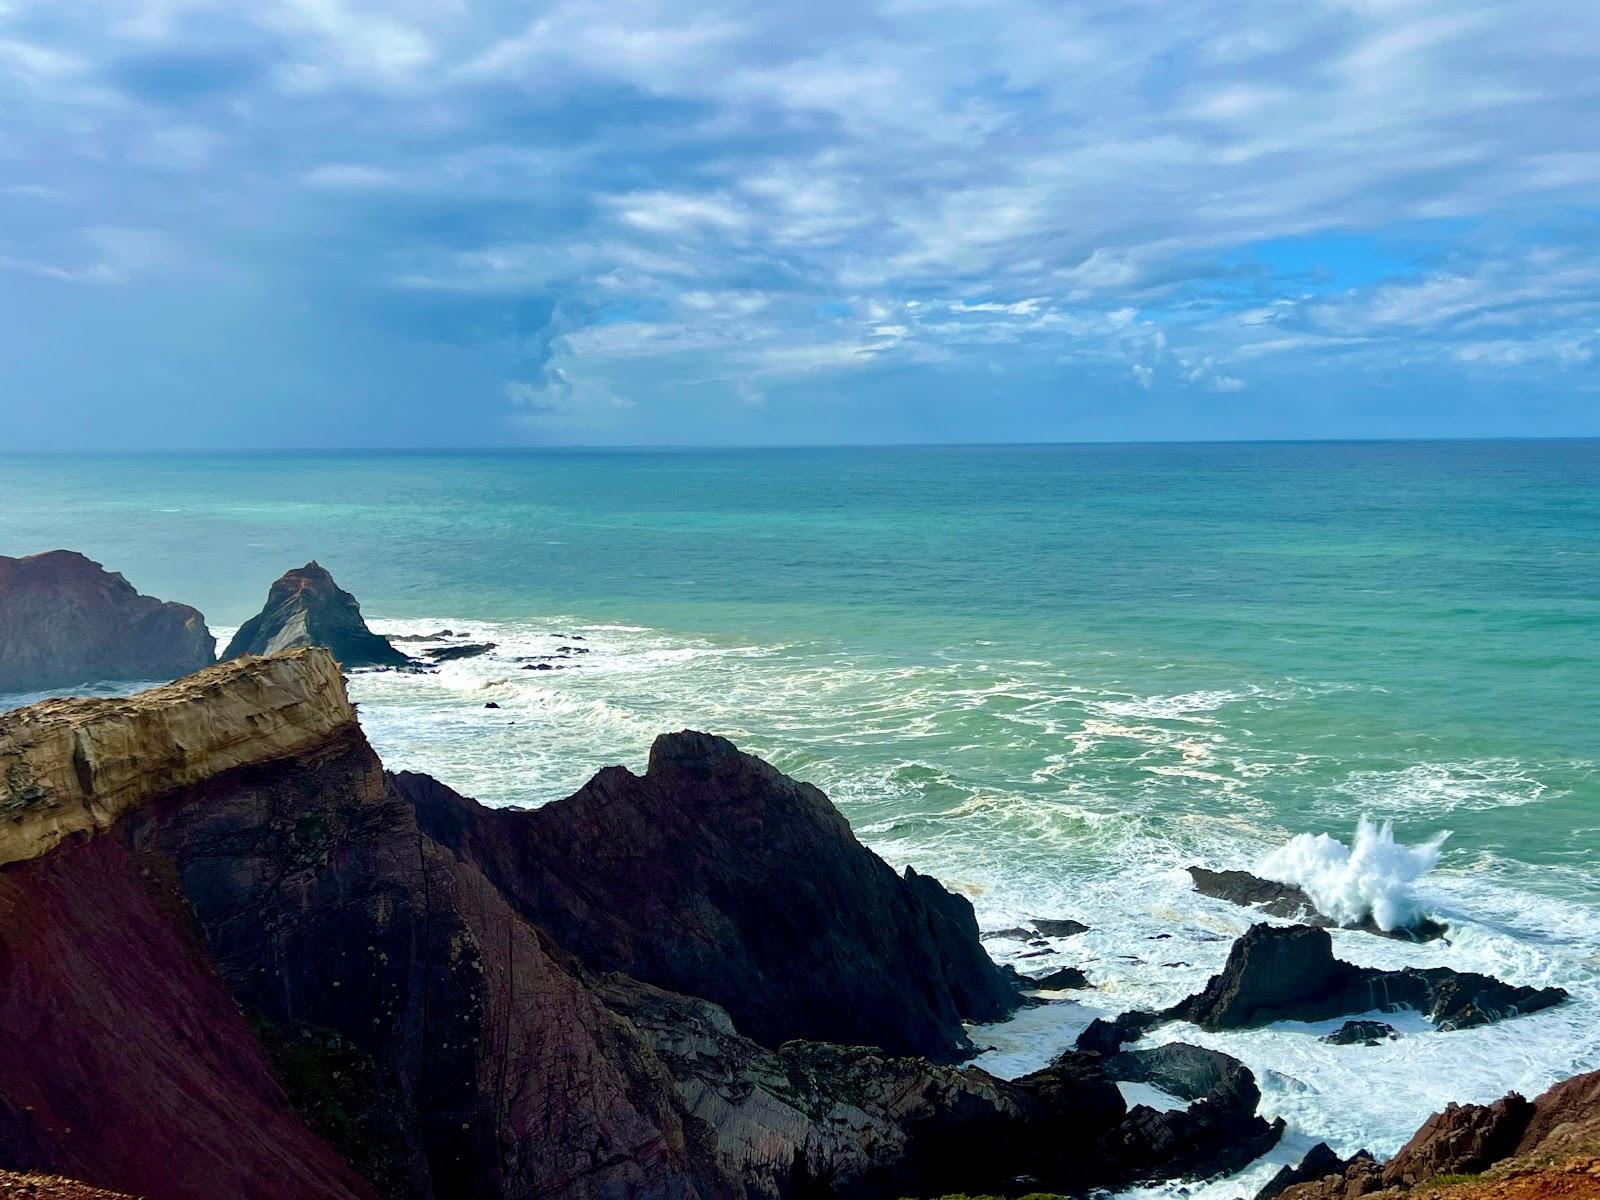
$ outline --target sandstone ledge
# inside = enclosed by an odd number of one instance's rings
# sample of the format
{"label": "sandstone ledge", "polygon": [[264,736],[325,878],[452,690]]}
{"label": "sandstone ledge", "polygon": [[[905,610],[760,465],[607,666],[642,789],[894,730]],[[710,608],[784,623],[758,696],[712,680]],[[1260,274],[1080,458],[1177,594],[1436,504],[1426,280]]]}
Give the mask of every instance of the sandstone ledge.
{"label": "sandstone ledge", "polygon": [[68,698],[44,701],[0,716],[0,866],[39,857],[73,834],[104,830],[125,813],[174,789],[193,785],[238,767],[281,759],[316,747],[356,720],[336,661],[325,649],[305,648],[266,658],[248,657],[211,667],[172,683],[123,699]]}

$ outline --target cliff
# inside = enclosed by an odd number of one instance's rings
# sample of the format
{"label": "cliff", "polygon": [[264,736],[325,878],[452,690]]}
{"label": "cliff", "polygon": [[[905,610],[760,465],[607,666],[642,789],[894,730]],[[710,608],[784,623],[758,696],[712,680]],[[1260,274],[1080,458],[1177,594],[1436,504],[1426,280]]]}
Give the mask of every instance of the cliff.
{"label": "cliff", "polygon": [[[612,954],[651,966],[689,944],[689,912],[703,912],[708,939],[780,989],[778,1002],[762,1008],[723,971],[679,981],[703,992],[722,991],[773,1031],[828,1007],[860,1006],[935,1020],[970,1000],[963,973],[981,966],[970,909],[926,877],[896,875],[853,838],[826,798],[712,737],[686,733],[661,739],[645,777],[612,770],[542,820],[488,810],[422,777],[390,778],[360,732],[329,653],[312,649],[229,663],[127,701],[51,702],[6,717],[8,795],[16,800],[0,892],[0,1168],[43,1171],[168,1200],[297,1196],[320,1200],[602,1200],[782,1200],[821,1193],[868,1200],[940,1189],[1011,1190],[1020,1171],[1065,1191],[1220,1170],[1256,1155],[1281,1129],[1260,1119],[1250,1072],[1221,1055],[1174,1075],[1197,1080],[1190,1110],[1164,1114],[1125,1105],[1114,1081],[1176,1068],[1163,1057],[1070,1055],[1048,1069],[1012,1082],[876,1047],[805,1040],[763,1045],[718,1003],[607,970]],[[772,913],[757,891],[795,899],[814,936],[854,969],[830,973],[780,928],[769,952],[753,943]],[[630,872],[607,858],[649,847],[666,881],[640,905]],[[580,867],[529,849],[547,837],[551,850],[591,856],[596,869],[581,894],[597,936],[572,911]],[[800,988],[781,981],[779,951],[816,976]],[[765,838],[786,852],[746,865],[737,855]]]}
{"label": "cliff", "polygon": [[367,627],[355,597],[339,587],[326,569],[314,561],[289,571],[271,585],[264,609],[244,623],[232,638],[222,657],[227,661],[246,655],[265,655],[312,645],[326,647],[344,667],[409,665],[411,660]]}
{"label": "cliff", "polygon": [[228,663],[127,699],[59,698],[0,715],[0,865],[36,857],[73,834],[106,829],[133,807],[248,764],[260,764],[307,751],[356,720],[337,667],[325,650],[302,650],[279,658]]}
{"label": "cliff", "polygon": [[215,643],[200,613],[192,608],[141,594],[119,574],[110,572],[81,554],[59,550],[20,558],[0,557],[0,692],[39,690],[104,680],[168,679],[200,669],[215,661]]}
{"label": "cliff", "polygon": [[430,835],[472,859],[512,897],[527,916],[590,966],[710,999],[727,1010],[742,1033],[773,1048],[793,1038],[859,1044],[949,1061],[971,1052],[962,1023],[998,1020],[1020,1004],[1015,986],[982,950],[971,904],[927,876],[896,872],[857,840],[844,818],[820,790],[794,780],[721,738],[685,731],[656,739],[643,777],[617,766],[602,771],[573,796],[532,811],[482,809],[422,775],[396,777]]}

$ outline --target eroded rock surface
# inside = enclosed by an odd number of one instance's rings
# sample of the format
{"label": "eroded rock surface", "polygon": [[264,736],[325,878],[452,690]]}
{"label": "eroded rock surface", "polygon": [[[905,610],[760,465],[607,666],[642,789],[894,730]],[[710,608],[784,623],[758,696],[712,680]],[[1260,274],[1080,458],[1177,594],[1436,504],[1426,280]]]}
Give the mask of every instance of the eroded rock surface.
{"label": "eroded rock surface", "polygon": [[74,551],[58,550],[20,558],[0,556],[0,692],[41,690],[107,680],[171,679],[208,666],[215,661],[215,641],[195,608],[141,594],[120,575]]}

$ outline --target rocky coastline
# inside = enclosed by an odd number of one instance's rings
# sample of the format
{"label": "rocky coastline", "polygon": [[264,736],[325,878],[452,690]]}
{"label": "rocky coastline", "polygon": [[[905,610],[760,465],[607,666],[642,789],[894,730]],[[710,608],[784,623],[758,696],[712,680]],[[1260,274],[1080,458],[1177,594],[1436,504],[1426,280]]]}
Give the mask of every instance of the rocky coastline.
{"label": "rocky coastline", "polygon": [[[1253,924],[1206,987],[1167,1009],[1097,1020],[1046,1068],[1006,1080],[971,1065],[971,1028],[1090,981],[1073,966],[1027,977],[990,959],[969,901],[913,868],[896,872],[859,840],[826,795],[712,734],[686,730],[657,738],[643,774],[607,767],[571,796],[538,809],[489,809],[425,774],[386,771],[364,736],[340,668],[420,666],[367,627],[355,599],[314,562],[285,575],[222,658],[172,683],[122,699],[54,699],[0,714],[0,1152],[0,1187],[64,1196],[96,1189],[175,1200],[205,1197],[420,1200],[475,1197],[854,1198],[1043,1192],[1072,1195],[1231,1174],[1279,1143],[1285,1124],[1262,1116],[1256,1077],[1229,1054],[1180,1041],[1139,1045],[1160,1024],[1219,1031],[1412,1007],[1444,1034],[1562,1003],[1566,993],[1438,967],[1382,971],[1337,960],[1324,921],[1293,888],[1237,872],[1192,872],[1200,890],[1300,924]],[[1600,1076],[1580,1076],[1530,1102],[1519,1097],[1439,1113],[1387,1164],[1318,1147],[1267,1185],[1260,1199],[1333,1200],[1591,1153],[1600,1147]],[[1084,923],[1056,916],[992,935],[1032,942],[1084,934]],[[1354,1046],[1387,1036],[1382,1022],[1352,1019],[1330,1039]],[[135,594],[125,622],[176,608]],[[1128,1101],[1128,1085],[1156,1088],[1170,1108]],[[43,608],[10,601],[13,636]]]}

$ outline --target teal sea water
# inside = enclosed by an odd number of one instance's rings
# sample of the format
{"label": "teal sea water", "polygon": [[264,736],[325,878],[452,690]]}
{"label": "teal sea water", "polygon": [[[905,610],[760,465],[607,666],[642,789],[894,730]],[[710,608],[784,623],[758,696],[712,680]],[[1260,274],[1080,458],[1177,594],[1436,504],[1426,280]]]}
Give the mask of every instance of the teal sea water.
{"label": "teal sea water", "polygon": [[[1402,1039],[1376,1048],[1324,1048],[1307,1028],[1204,1037],[1256,1066],[1269,1108],[1292,1121],[1280,1162],[1319,1139],[1388,1152],[1445,1099],[1486,1099],[1600,1063],[1600,441],[0,458],[0,554],[72,546],[123,572],[142,590],[197,605],[223,630],[253,613],[283,569],[317,557],[388,632],[450,628],[497,642],[496,652],[425,676],[358,674],[351,683],[370,735],[391,766],[422,768],[489,803],[536,803],[563,795],[610,761],[640,768],[654,733],[690,725],[721,732],[829,791],[869,844],[967,890],[991,929],[1031,915],[1082,917],[1094,931],[1024,965],[1081,964],[1100,989],[982,1033],[997,1071],[1037,1066],[1094,1013],[1178,998],[1215,969],[1246,915],[1188,892],[1184,864],[1252,867],[1301,832],[1350,839],[1360,816],[1393,821],[1401,844],[1450,833],[1433,870],[1378,842],[1328,884],[1350,898],[1378,894],[1442,914],[1455,925],[1450,944],[1419,948],[1341,932],[1339,952],[1362,961],[1451,965],[1574,990],[1571,1006],[1486,1029],[1438,1035],[1402,1025]],[[533,672],[516,659],[554,653],[564,669]],[[1002,958],[1026,948],[993,941]]]}

